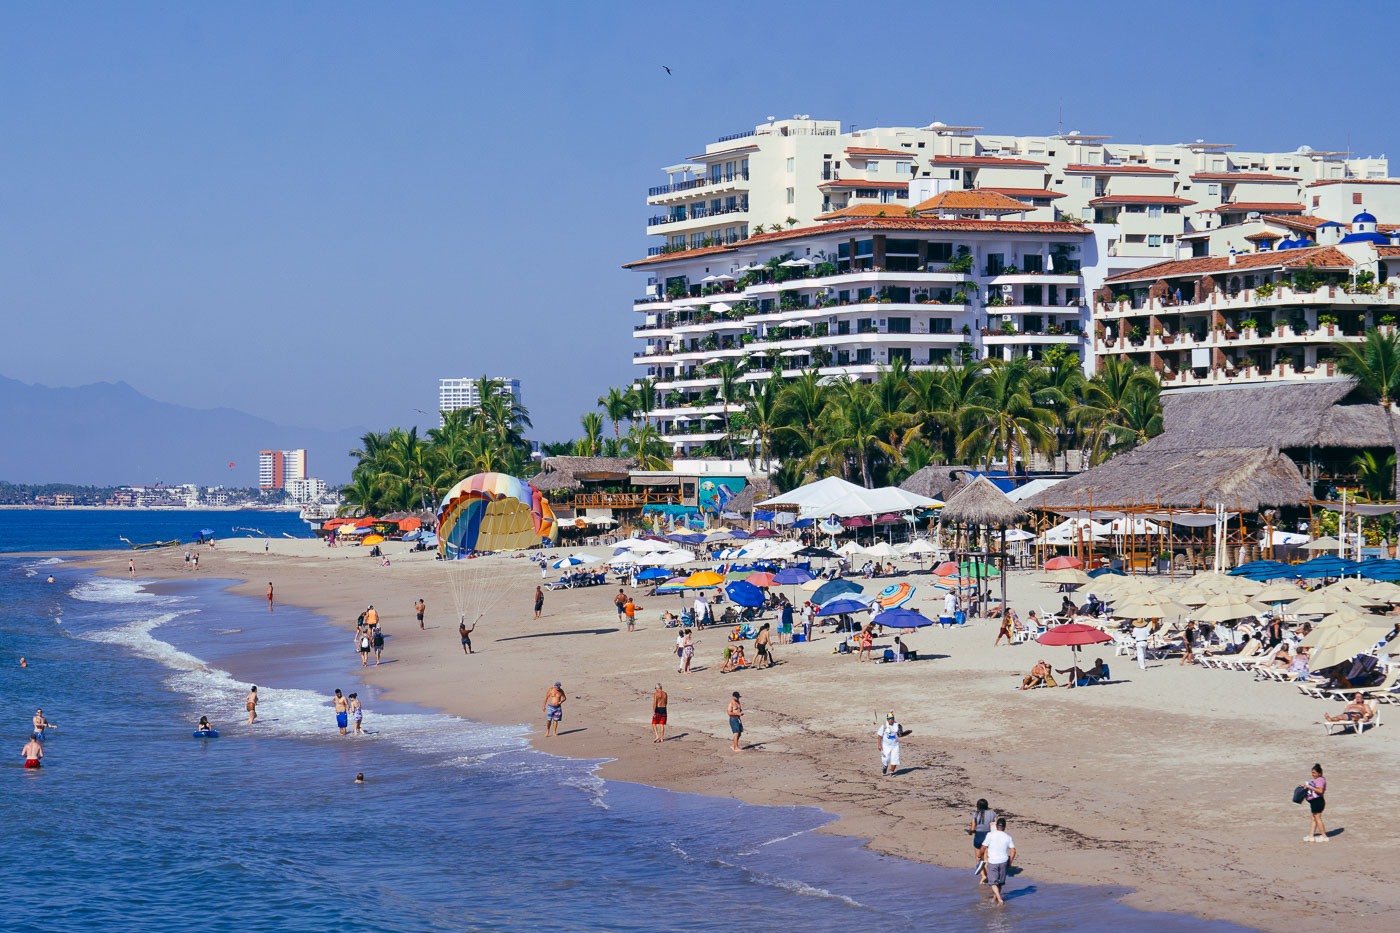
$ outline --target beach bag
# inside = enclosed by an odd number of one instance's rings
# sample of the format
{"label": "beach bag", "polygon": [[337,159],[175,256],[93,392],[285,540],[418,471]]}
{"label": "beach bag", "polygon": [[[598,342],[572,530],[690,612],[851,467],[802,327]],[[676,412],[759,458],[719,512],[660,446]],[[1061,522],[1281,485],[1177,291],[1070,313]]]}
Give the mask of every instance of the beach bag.
{"label": "beach bag", "polygon": [[1306,797],[1307,790],[1303,785],[1299,785],[1295,789],[1292,795],[1292,802],[1295,804],[1302,804]]}

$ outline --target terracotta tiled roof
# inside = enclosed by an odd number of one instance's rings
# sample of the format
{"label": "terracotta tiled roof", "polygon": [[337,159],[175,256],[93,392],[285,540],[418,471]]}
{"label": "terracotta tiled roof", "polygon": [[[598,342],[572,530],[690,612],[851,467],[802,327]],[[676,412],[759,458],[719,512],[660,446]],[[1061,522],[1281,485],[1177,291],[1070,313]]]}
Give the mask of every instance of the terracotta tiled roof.
{"label": "terracotta tiled roof", "polygon": [[844,152],[849,156],[874,158],[885,157],[898,157],[913,158],[914,153],[910,151],[893,150],[880,148],[849,147]]}
{"label": "terracotta tiled roof", "polygon": [[1376,246],[1376,254],[1381,258],[1393,258],[1400,257],[1400,246]]}
{"label": "terracotta tiled roof", "polygon": [[881,203],[877,204],[861,203],[815,217],[818,221],[841,220],[884,216],[891,217],[904,215],[908,208],[906,203]]}
{"label": "terracotta tiled roof", "polygon": [[1129,175],[1133,174],[1150,175],[1174,175],[1175,171],[1168,169],[1163,169],[1142,165],[1126,164],[1110,165],[1070,164],[1065,167],[1064,172],[1068,174],[1104,174],[1111,175],[1116,174]]}
{"label": "terracotta tiled roof", "polygon": [[961,232],[992,232],[1060,234],[1086,234],[1092,232],[1084,225],[1053,221],[1006,221],[996,220],[887,217],[883,218],[860,219],[764,234],[741,241],[741,245],[829,232],[833,230],[891,230]]}
{"label": "terracotta tiled roof", "polygon": [[1340,184],[1360,184],[1383,185],[1395,185],[1400,184],[1400,179],[1329,179],[1327,180],[1320,180],[1309,184],[1305,187],[1315,187]]}
{"label": "terracotta tiled roof", "polygon": [[1024,188],[992,187],[980,190],[994,191],[1017,199],[1036,198],[1058,198],[1067,196],[1064,192],[1058,192],[1046,189]]}
{"label": "terracotta tiled roof", "polygon": [[1301,214],[1292,216],[1268,215],[1261,218],[1263,221],[1273,223],[1290,229],[1310,232],[1315,231],[1320,224],[1326,222],[1324,218],[1317,217],[1312,215]]}
{"label": "terracotta tiled roof", "polygon": [[1197,203],[1196,201],[1172,196],[1134,195],[1124,194],[1126,195],[1113,195],[1092,199],[1088,204],[1095,205],[1136,204],[1165,205],[1189,205]]}
{"label": "terracotta tiled roof", "polygon": [[1333,247],[1309,247],[1302,248],[1236,255],[1233,266],[1227,256],[1205,257],[1159,263],[1109,277],[1106,282],[1154,281],[1158,279],[1232,272],[1242,270],[1303,267],[1310,264],[1316,268],[1352,268],[1353,262],[1346,254]]}
{"label": "terracotta tiled roof", "polygon": [[647,258],[624,264],[622,268],[632,268],[645,265],[720,253],[734,250],[734,246],[730,245],[716,246],[670,252],[648,257]]}
{"label": "terracotta tiled roof", "polygon": [[970,156],[936,155],[931,157],[930,162],[935,165],[964,165],[977,167],[982,166],[1018,168],[1045,167],[1048,163],[1037,161],[1015,158],[1007,158],[988,156]]}
{"label": "terracotta tiled roof", "polygon": [[1257,212],[1263,214],[1276,214],[1282,212],[1293,212],[1302,213],[1305,209],[1304,205],[1279,202],[1233,202],[1202,212],[1207,213],[1213,212],[1221,214],[1249,212]]}
{"label": "terracotta tiled roof", "polygon": [[962,190],[947,190],[914,206],[917,212],[961,211],[1025,212],[1029,207],[1025,203],[994,191],[983,189],[966,189]]}
{"label": "terracotta tiled roof", "polygon": [[891,189],[908,189],[908,182],[841,179],[824,182],[818,187],[823,188],[868,188]]}
{"label": "terracotta tiled roof", "polygon": [[1268,173],[1230,172],[1223,173],[1209,172],[1193,173],[1190,178],[1194,181],[1246,182],[1253,183],[1277,183],[1281,182],[1296,183],[1301,179],[1293,177]]}
{"label": "terracotta tiled roof", "polygon": [[1250,240],[1279,240],[1284,238],[1282,234],[1275,233],[1270,231],[1262,231],[1247,235],[1243,239]]}

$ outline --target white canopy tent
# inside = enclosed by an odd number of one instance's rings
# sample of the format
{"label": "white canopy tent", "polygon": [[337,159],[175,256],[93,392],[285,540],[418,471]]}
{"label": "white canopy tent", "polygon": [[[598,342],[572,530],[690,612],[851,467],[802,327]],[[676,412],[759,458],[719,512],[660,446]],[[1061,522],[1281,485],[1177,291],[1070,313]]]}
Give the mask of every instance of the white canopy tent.
{"label": "white canopy tent", "polygon": [[796,505],[799,510],[799,518],[823,518],[834,515],[840,517],[868,516],[892,512],[905,512],[915,509],[942,506],[941,501],[912,493],[897,487],[867,489],[837,477],[827,477],[781,495],[756,504],[756,508],[768,508],[778,505]]}

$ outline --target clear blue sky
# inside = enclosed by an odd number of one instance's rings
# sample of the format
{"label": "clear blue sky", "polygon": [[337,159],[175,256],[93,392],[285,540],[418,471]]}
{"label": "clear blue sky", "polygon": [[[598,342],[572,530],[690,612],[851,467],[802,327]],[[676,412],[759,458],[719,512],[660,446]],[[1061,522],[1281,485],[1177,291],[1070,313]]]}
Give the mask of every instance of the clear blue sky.
{"label": "clear blue sky", "polygon": [[1054,131],[1061,106],[1066,127],[1126,141],[1213,140],[1266,149],[1310,146],[1400,157],[1385,79],[1397,8],[1383,4],[1173,3],[1146,12],[1124,3],[899,4],[363,3],[121,4],[9,4],[0,14],[0,287],[3,291],[0,375],[58,386],[121,378],[153,397],[200,407],[231,406],[290,425],[382,427],[422,420],[412,409],[433,409],[439,375],[518,374],[542,440],[572,437],[581,411],[608,386],[631,378],[630,304],[643,280],[618,266],[644,254],[645,188],[665,180],[658,169],[769,116],[801,113],[865,126],[946,122],[1024,133]]}

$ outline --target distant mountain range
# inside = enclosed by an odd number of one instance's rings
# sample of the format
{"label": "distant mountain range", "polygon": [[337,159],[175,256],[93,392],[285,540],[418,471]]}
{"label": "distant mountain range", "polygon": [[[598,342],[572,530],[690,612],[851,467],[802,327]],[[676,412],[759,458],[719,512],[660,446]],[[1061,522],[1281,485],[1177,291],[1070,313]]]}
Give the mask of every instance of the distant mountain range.
{"label": "distant mountain range", "polygon": [[362,430],[325,431],[281,426],[243,412],[226,408],[200,410],[150,399],[124,382],[92,384],[74,388],[57,388],[27,384],[0,376],[0,435],[8,441],[0,450],[0,480],[21,483],[53,482],[98,485],[146,485],[154,482],[256,487],[258,450],[307,448],[309,472],[332,484],[347,482],[353,463],[347,452],[357,446]]}

